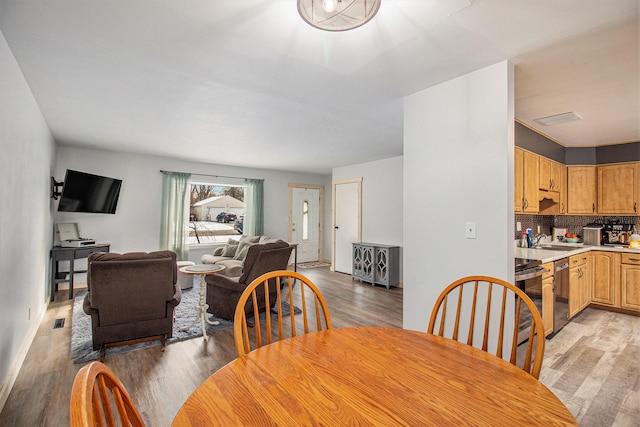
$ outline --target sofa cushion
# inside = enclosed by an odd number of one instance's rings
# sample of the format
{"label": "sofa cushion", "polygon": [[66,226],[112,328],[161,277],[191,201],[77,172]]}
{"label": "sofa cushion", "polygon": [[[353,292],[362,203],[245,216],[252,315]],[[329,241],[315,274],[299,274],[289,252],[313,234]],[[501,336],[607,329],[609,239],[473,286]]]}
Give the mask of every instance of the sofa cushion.
{"label": "sofa cushion", "polygon": [[240,245],[236,244],[226,244],[223,249],[222,254],[221,252],[220,256],[225,257],[234,257]]}
{"label": "sofa cushion", "polygon": [[262,236],[247,236],[243,235],[239,240],[239,242],[258,243],[261,237],[264,237]]}
{"label": "sofa cushion", "polygon": [[244,261],[246,257],[247,253],[249,249],[254,243],[246,242],[240,242],[240,243],[237,248],[237,250],[235,254],[232,259],[237,260]]}
{"label": "sofa cushion", "polygon": [[217,274],[222,274],[228,277],[237,277],[241,276],[243,268],[243,261],[227,259],[227,260],[218,261],[216,264],[224,266],[225,270]]}

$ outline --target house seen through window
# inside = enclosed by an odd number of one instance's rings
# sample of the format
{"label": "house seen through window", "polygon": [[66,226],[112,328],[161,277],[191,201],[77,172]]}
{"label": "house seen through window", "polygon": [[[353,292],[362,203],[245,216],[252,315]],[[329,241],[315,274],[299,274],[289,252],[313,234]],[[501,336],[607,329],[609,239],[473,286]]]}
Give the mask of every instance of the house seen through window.
{"label": "house seen through window", "polygon": [[231,186],[227,184],[216,184],[192,182],[190,186],[189,214],[189,229],[186,244],[201,244],[224,243],[230,238],[239,239],[243,232],[245,209],[244,195],[245,191],[244,186]]}

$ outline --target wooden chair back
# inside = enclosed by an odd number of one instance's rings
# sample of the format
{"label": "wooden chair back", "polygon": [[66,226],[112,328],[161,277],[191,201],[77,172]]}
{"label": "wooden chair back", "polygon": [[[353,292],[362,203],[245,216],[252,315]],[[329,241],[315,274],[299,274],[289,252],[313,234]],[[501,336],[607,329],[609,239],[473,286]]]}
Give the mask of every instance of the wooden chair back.
{"label": "wooden chair back", "polygon": [[[248,285],[242,294],[237,304],[234,319],[234,337],[237,356],[241,357],[252,350],[276,341],[306,333],[331,329],[332,327],[329,311],[325,299],[314,283],[301,274],[288,270],[279,270],[263,274]],[[247,318],[247,304],[251,305],[253,317]],[[258,306],[267,307],[266,312],[256,316],[260,311]],[[288,306],[289,314],[283,314],[283,306]],[[258,304],[262,298],[265,304]]]}
{"label": "wooden chair back", "polygon": [[80,369],[76,375],[72,388],[70,403],[70,427],[117,426],[123,426],[144,427],[144,422],[125,388],[116,375],[104,364],[100,362],[93,362]]}
{"label": "wooden chair back", "polygon": [[[489,338],[496,339],[494,355],[507,359],[513,364],[520,367],[537,379],[540,373],[544,354],[545,338],[541,316],[533,301],[519,288],[503,280],[486,276],[469,276],[457,280],[442,291],[433,308],[427,332],[462,342],[466,332],[466,344],[473,346],[482,337],[481,350],[492,353],[489,349]],[[528,331],[519,331],[520,317],[529,315],[533,318]],[[518,344],[518,334],[527,333],[526,349]],[[515,314],[512,331],[507,330],[505,318]],[[506,354],[504,346],[507,336],[511,338],[511,350]],[[512,312],[508,303],[515,295],[515,305]],[[446,312],[448,307],[456,310],[454,315]],[[470,312],[465,312],[463,307],[470,306]]]}

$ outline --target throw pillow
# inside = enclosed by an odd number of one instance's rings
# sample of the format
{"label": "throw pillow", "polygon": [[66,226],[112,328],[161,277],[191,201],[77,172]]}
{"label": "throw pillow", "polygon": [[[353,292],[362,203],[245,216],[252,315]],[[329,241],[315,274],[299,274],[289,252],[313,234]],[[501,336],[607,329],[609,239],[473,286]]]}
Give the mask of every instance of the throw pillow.
{"label": "throw pillow", "polygon": [[244,261],[246,257],[247,253],[249,249],[253,244],[254,243],[245,242],[241,242],[238,246],[236,253],[232,259],[237,260]]}
{"label": "throw pillow", "polygon": [[248,236],[244,235],[240,238],[240,242],[257,243],[259,242],[261,236]]}
{"label": "throw pillow", "polygon": [[236,255],[238,247],[240,247],[238,245],[226,244],[223,249],[221,256],[226,257],[233,257]]}

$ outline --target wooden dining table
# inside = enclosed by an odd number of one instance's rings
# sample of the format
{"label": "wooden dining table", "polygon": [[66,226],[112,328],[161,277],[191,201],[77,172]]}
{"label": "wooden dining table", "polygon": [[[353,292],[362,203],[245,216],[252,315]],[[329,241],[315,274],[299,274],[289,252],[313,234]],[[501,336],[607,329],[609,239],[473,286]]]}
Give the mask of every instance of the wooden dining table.
{"label": "wooden dining table", "polygon": [[519,368],[498,357],[462,343],[426,333],[396,328],[376,327],[355,327],[334,329],[297,336],[261,347],[231,362],[213,374],[190,395],[173,420],[173,426],[289,426],[293,425],[352,426],[456,426],[465,425],[488,426],[578,426],[576,420],[562,402],[538,380]]}

